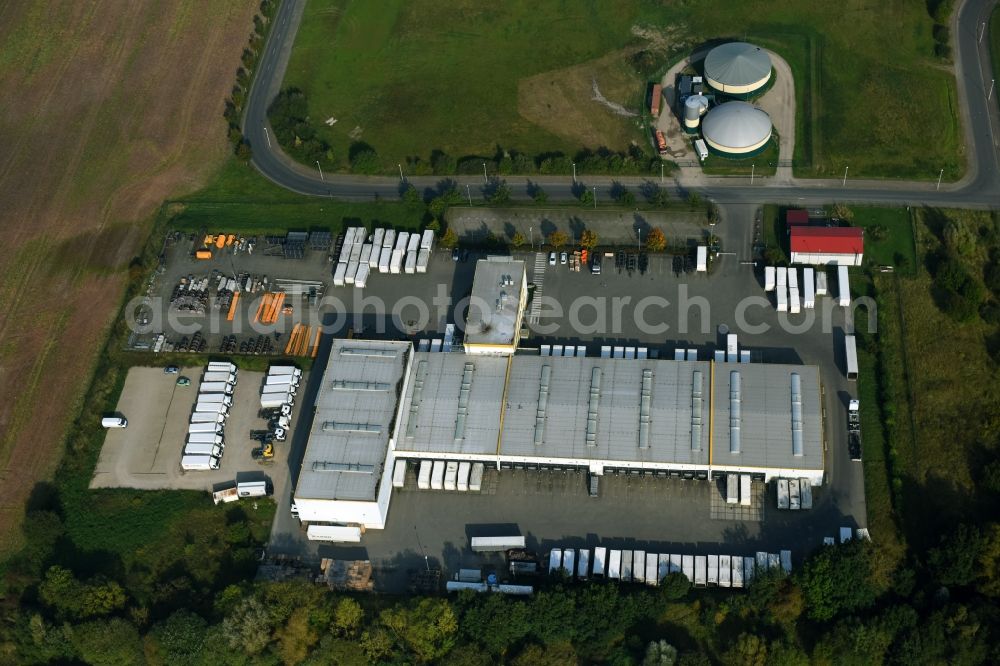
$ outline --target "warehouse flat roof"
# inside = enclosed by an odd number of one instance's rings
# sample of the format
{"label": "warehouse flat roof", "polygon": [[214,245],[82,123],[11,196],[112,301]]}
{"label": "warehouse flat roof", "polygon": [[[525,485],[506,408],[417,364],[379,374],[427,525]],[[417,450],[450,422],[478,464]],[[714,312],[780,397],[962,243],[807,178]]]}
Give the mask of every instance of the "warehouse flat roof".
{"label": "warehouse flat roof", "polygon": [[519,324],[522,293],[525,283],[525,266],[523,261],[513,260],[508,257],[490,257],[477,261],[467,318],[465,338],[466,343],[484,345],[512,345],[515,339],[516,329]]}
{"label": "warehouse flat roof", "polygon": [[[410,371],[396,449],[402,452],[436,455],[495,455],[498,438],[501,457],[703,466],[711,465],[803,469],[823,469],[823,461],[818,369],[814,366],[755,364],[714,364],[699,362],[516,355],[508,358],[454,353],[416,352]],[[798,409],[793,408],[792,375],[798,375]],[[734,421],[733,384],[741,391]],[[739,440],[739,453],[730,453],[733,438]],[[802,455],[795,455],[795,439],[800,444]]]}
{"label": "warehouse flat roof", "polygon": [[500,424],[500,409],[509,357],[476,355],[460,353],[416,352],[403,404],[397,450],[405,451],[481,455],[495,455]]}
{"label": "warehouse flat roof", "polygon": [[400,401],[400,392],[411,350],[411,343],[361,340],[334,340],[330,355],[315,402],[315,413],[295,493],[300,498],[336,500],[375,500],[390,439]]}

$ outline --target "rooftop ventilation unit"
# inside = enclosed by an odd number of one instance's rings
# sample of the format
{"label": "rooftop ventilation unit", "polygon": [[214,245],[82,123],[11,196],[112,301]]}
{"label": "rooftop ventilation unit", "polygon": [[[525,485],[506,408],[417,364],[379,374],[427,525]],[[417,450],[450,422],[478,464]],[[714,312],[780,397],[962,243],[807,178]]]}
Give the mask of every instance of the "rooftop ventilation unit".
{"label": "rooftop ventilation unit", "polygon": [[701,371],[697,370],[693,372],[692,391],[691,441],[691,451],[701,451],[702,425],[703,401],[703,376]]}
{"label": "rooftop ventilation unit", "polygon": [[645,449],[649,448],[649,435],[651,415],[652,370],[645,368],[642,372],[642,380],[640,400],[639,427],[638,444],[640,449]]}
{"label": "rooftop ventilation unit", "polygon": [[459,397],[456,418],[455,434],[454,439],[457,441],[464,439],[466,420],[468,412],[473,374],[475,366],[471,363],[465,363]]}
{"label": "rooftop ventilation unit", "polygon": [[601,377],[602,372],[600,368],[595,367],[592,371],[592,377],[588,410],[586,434],[586,444],[589,446],[596,446],[598,411],[599,406]]}
{"label": "rooftop ventilation unit", "polygon": [[314,461],[312,464],[312,470],[318,472],[333,472],[352,473],[373,474],[375,466],[366,464],[354,463],[341,463],[321,461]]}
{"label": "rooftop ventilation unit", "polygon": [[793,456],[803,456],[802,427],[801,379],[799,373],[791,373],[791,418],[792,440]]}
{"label": "rooftop ventilation unit", "polygon": [[730,454],[738,454],[741,452],[741,379],[739,371],[732,371],[730,374]]}
{"label": "rooftop ventilation unit", "polygon": [[363,347],[343,347],[340,351],[340,355],[345,356],[362,356],[373,357],[396,358],[399,350],[393,349]]}
{"label": "rooftop ventilation unit", "polygon": [[544,442],[544,434],[546,419],[546,413],[550,382],[551,366],[545,365],[541,367],[538,400],[538,405],[536,413],[534,435],[534,442],[535,446],[541,446]]}
{"label": "rooftop ventilation unit", "polygon": [[420,360],[417,366],[417,370],[414,382],[414,388],[411,400],[410,411],[406,431],[406,437],[412,437],[415,435],[415,429],[417,425],[417,417],[422,400],[422,393],[428,365],[426,360]]}
{"label": "rooftop ventilation unit", "polygon": [[391,385],[385,382],[351,381],[349,380],[332,380],[331,385],[332,389],[339,390],[364,391],[386,391],[390,389]]}
{"label": "rooftop ventilation unit", "polygon": [[351,432],[377,434],[381,433],[381,427],[379,424],[363,423],[356,423],[332,421],[325,421],[322,425],[322,430],[326,432]]}

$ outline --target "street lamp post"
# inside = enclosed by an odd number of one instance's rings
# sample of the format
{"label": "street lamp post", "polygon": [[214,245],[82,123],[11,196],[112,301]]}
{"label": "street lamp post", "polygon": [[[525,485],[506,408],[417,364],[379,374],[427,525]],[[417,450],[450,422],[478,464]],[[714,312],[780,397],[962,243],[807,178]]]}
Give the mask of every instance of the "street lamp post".
{"label": "street lamp post", "polygon": [[317,159],[316,163],[321,179],[325,181],[320,163]]}
{"label": "street lamp post", "polygon": [[981,26],[981,30],[978,42],[981,44],[986,28],[986,23],[982,22]]}
{"label": "street lamp post", "polygon": [[467,183],[467,194],[469,202],[470,207],[472,207],[471,190],[469,185]]}
{"label": "street lamp post", "polygon": [[642,245],[641,244],[641,228],[637,229],[638,237],[637,251],[641,252]]}
{"label": "street lamp post", "polygon": [[399,164],[397,165],[399,169],[400,177],[401,182],[405,182],[402,169],[401,167],[401,163],[397,163]]}
{"label": "street lamp post", "polygon": [[263,129],[268,146],[268,148],[271,148],[271,144],[268,131],[266,127],[266,125]]}
{"label": "street lamp post", "polygon": [[483,162],[484,176],[485,183],[487,184],[489,183],[488,178],[486,164],[486,162]]}
{"label": "street lamp post", "polygon": [[755,164],[752,164],[751,179],[751,185],[753,185],[755,172]]}
{"label": "street lamp post", "polygon": [[664,166],[661,160],[661,170],[660,179],[661,185],[663,185],[664,179]]}
{"label": "street lamp post", "polygon": [[937,191],[938,189],[939,191],[944,169],[942,168],[940,171],[936,189]]}
{"label": "street lamp post", "polygon": [[995,83],[995,79],[991,79],[991,86],[989,91],[987,100],[990,101],[991,99],[992,91],[994,87]]}
{"label": "street lamp post", "polygon": [[849,166],[845,166],[845,172],[842,184],[842,187],[846,187],[846,181],[848,173]]}
{"label": "street lamp post", "polygon": [[596,211],[597,205],[596,186],[593,187],[594,201],[594,207]]}
{"label": "street lamp post", "polygon": [[576,167],[575,163],[572,163],[573,177],[573,181],[575,185],[577,181],[576,178]]}
{"label": "street lamp post", "polygon": [[529,244],[531,248],[532,252],[533,250],[533,227],[529,226]]}

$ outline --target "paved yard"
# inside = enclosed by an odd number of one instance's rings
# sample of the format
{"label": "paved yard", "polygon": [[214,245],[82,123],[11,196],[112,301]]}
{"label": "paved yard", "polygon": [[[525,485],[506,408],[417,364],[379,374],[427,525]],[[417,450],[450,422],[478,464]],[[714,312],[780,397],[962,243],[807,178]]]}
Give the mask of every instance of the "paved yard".
{"label": "paved yard", "polygon": [[[262,466],[251,459],[251,451],[258,444],[249,438],[250,429],[265,428],[265,421],[258,417],[259,403],[258,395],[264,373],[240,372],[234,395],[234,404],[225,425],[225,451],[219,470],[201,471],[182,471],[180,465],[190,415],[193,409],[202,367],[182,368],[180,375],[191,378],[191,387],[176,386],[177,375],[166,375],[161,368],[133,367],[129,372],[116,410],[130,421],[126,429],[109,429],[90,486],[94,488],[109,487],[125,487],[147,489],[181,489],[210,491],[235,479],[250,480],[265,477],[270,478],[276,495],[288,494],[286,464],[289,448],[288,443],[277,443],[274,464]],[[293,410],[292,433],[297,429],[300,409]]]}

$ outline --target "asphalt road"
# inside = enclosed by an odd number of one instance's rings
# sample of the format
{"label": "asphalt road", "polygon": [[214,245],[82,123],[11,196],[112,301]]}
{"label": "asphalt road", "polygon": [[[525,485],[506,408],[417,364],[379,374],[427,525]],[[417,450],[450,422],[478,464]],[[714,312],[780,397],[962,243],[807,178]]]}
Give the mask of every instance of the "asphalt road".
{"label": "asphalt road", "polygon": [[[997,168],[997,136],[1000,132],[1000,91],[987,98],[992,74],[987,37],[979,38],[997,0],[967,0],[953,13],[952,23],[956,76],[966,148],[969,159],[967,174],[957,183],[942,184],[939,190],[934,182],[871,181],[797,180],[791,185],[772,184],[768,179],[758,179],[753,187],[743,179],[707,179],[704,186],[686,187],[684,172],[664,182],[679,194],[690,189],[720,205],[783,202],[812,207],[833,201],[903,205],[953,206],[988,208],[1000,206],[1000,175]],[[247,102],[243,132],[253,149],[253,164],[263,175],[282,187],[302,194],[352,200],[395,199],[402,183],[398,178],[319,173],[293,162],[281,150],[267,124],[267,107],[280,88],[306,0],[285,0],[280,6]],[[611,199],[610,188],[613,181],[637,188],[648,178],[581,176],[580,182],[596,190],[598,201]],[[543,186],[552,200],[574,200],[573,179],[566,177],[530,178]],[[481,193],[488,185],[483,178],[464,176],[451,179],[460,188]],[[528,199],[528,178],[506,177],[514,198]],[[434,190],[442,180],[436,177],[410,178],[409,182],[419,189]]]}

